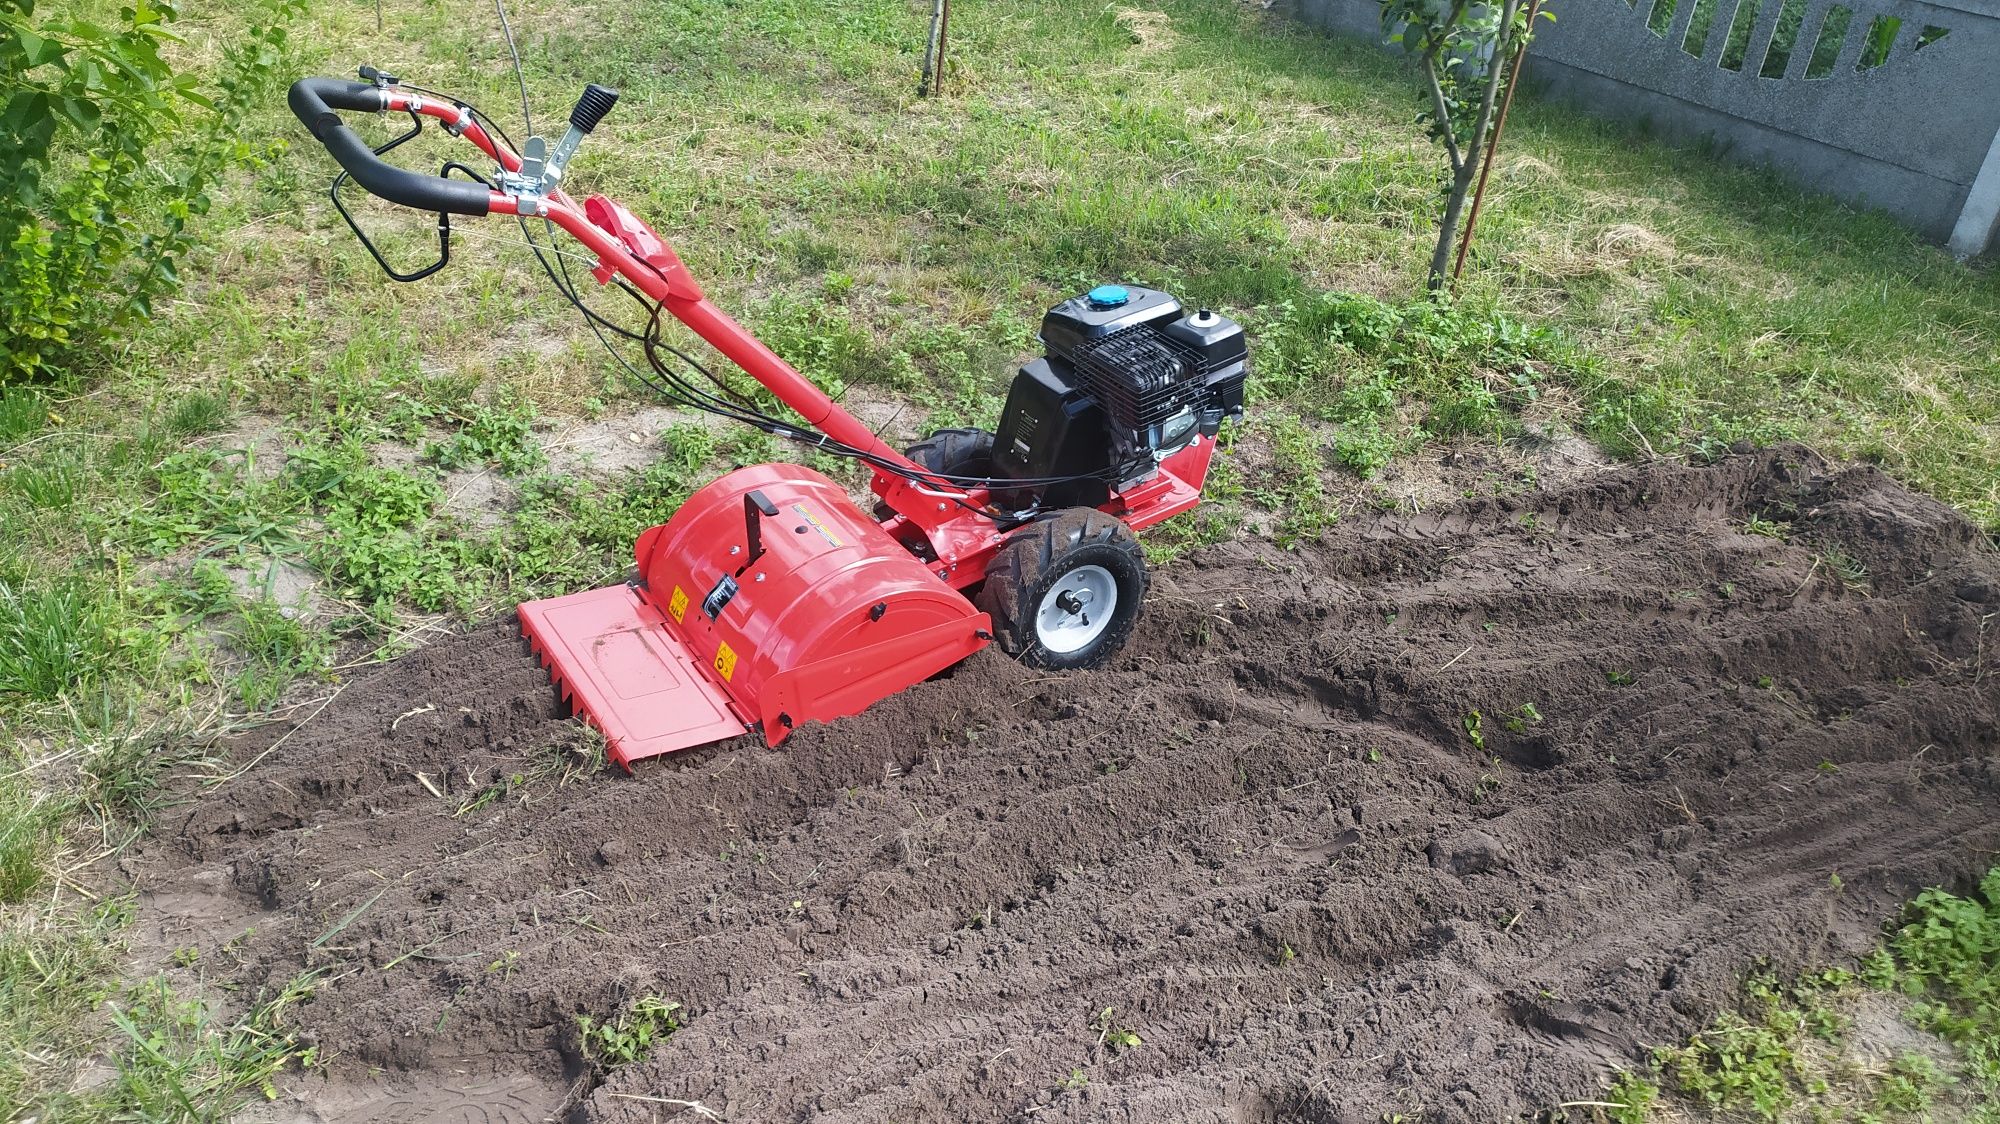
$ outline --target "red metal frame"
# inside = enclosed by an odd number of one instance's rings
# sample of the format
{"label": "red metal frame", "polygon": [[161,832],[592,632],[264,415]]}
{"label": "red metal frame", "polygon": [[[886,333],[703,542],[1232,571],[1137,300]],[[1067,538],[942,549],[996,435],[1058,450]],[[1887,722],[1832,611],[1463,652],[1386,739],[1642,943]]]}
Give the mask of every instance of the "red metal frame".
{"label": "red metal frame", "polygon": [[[494,190],[490,213],[544,217],[591,250],[599,283],[621,276],[749,374],[816,429],[876,460],[871,487],[890,514],[878,520],[854,504],[839,485],[808,468],[786,464],[756,465],[731,472],[698,490],[666,524],[647,530],[634,547],[640,581],[520,605],[522,628],[565,698],[605,734],[610,755],[619,765],[755,730],[777,745],[801,724],[851,715],[962,660],[989,642],[991,622],[966,597],[1010,531],[988,512],[988,489],[959,487],[930,473],[893,448],[711,302],[668,242],[623,206],[595,194],[581,204],[557,189],[538,199]],[[1139,530],[1197,505],[1215,444],[1199,437],[1144,482],[1112,496],[1102,508]],[[524,162],[459,105],[387,88],[383,107],[440,119],[510,173]]]}

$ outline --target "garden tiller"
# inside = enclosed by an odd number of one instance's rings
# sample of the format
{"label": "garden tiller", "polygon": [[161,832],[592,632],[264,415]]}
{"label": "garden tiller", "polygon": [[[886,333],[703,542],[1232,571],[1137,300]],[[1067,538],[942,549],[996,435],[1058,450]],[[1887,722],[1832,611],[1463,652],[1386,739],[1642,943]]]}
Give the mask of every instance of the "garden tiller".
{"label": "garden tiller", "polygon": [[[566,699],[605,735],[610,755],[621,764],[754,731],[775,745],[804,723],[845,717],[951,666],[995,639],[1020,659],[1054,670],[1097,666],[1130,635],[1148,580],[1134,531],[1197,506],[1221,421],[1241,414],[1248,347],[1239,324],[1205,309],[1190,313],[1163,291],[1107,284],[1056,305],[1041,322],[1046,353],[1017,372],[996,431],[946,429],[899,453],[714,305],[665,240],[620,204],[596,194],[578,203],[560,188],[566,164],[618,95],[594,84],[581,97],[556,145],[533,136],[519,149],[479,110],[364,68],[361,82],[309,77],[290,87],[290,107],[344,169],[333,192],[348,178],[385,201],[438,214],[440,260],[428,269],[399,275],[354,226],[392,278],[427,276],[448,258],[450,216],[516,215],[548,274],[602,336],[607,330],[642,347],[649,371],[626,366],[672,401],[866,464],[872,472],[872,514],[825,474],[793,463],[760,464],[731,471],[697,491],[669,520],[638,537],[633,581],[519,606],[522,628]],[[616,283],[644,306],[645,329],[624,329],[588,308],[529,231],[526,217],[540,219],[584,244],[599,284]],[[393,167],[380,155],[420,131],[426,116],[473,143],[497,166],[484,173],[453,163],[434,176]],[[663,314],[676,318],[755,379],[798,417],[776,416],[662,340]],[[335,111],[407,112],[412,130],[376,149],[363,142]]]}

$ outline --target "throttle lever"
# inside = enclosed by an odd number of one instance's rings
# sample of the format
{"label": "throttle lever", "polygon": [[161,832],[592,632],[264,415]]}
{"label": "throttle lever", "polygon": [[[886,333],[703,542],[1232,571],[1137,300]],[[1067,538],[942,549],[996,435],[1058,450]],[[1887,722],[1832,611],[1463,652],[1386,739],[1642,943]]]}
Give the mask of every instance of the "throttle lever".
{"label": "throttle lever", "polygon": [[620,91],[591,82],[586,87],[572,111],[569,120],[573,128],[586,135],[592,132],[596,126],[613,107],[618,99]]}
{"label": "throttle lever", "polygon": [[614,89],[592,83],[587,85],[571,113],[569,128],[556,144],[547,147],[545,157],[536,151],[537,146],[546,144],[540,138],[530,137],[523,152],[523,163],[519,178],[521,184],[538,195],[546,195],[560,185],[566,166],[583,141],[615,104],[619,95]]}

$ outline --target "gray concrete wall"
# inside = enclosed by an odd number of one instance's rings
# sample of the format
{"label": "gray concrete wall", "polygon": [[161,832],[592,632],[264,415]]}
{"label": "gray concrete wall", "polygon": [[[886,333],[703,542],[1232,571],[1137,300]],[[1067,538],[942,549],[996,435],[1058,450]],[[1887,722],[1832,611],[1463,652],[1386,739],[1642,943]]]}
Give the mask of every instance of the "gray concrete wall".
{"label": "gray concrete wall", "polygon": [[[2000,237],[2000,0],[1739,0],[1707,0],[1543,0],[1558,20],[1541,24],[1531,51],[1529,79],[1552,95],[1608,115],[1648,122],[1664,136],[1711,139],[1734,158],[1772,165],[1811,188],[1890,212],[1963,257],[1997,247]],[[1338,33],[1382,41],[1376,0],[1280,0],[1300,18]],[[1782,78],[1761,76],[1787,4],[1803,15]],[[1876,20],[1895,20],[1893,45],[1880,61],[1865,55]],[[1732,26],[1749,31],[1738,70],[1724,67]],[[1709,22],[1706,36],[1688,34],[1698,13]],[[1807,75],[1824,32],[1820,68]]]}

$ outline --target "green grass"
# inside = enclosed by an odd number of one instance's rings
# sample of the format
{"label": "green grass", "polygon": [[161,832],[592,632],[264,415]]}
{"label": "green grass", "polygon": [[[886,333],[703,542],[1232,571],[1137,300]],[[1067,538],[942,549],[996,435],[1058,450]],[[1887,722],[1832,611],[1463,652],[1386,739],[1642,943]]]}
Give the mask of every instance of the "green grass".
{"label": "green grass", "polygon": [[115,669],[119,655],[114,619],[116,607],[101,585],[86,574],[74,574],[49,580],[24,576],[12,581],[0,578],[0,697],[13,696],[42,703],[90,685]]}
{"label": "green grass", "polygon": [[[2000,868],[1993,869],[1976,889],[1962,896],[1941,888],[1925,889],[1889,927],[1883,943],[1861,962],[1859,973],[1827,968],[1784,985],[1765,972],[1747,981],[1740,1011],[1727,1011],[1683,1044],[1654,1050],[1650,1071],[1620,1073],[1594,1109],[1616,1124],[1675,1119],[1695,1109],[1732,1120],[1886,1123],[1946,1120],[2000,1123]],[[1897,1017],[1931,1036],[1941,1058],[1911,1049],[1888,1058],[1865,1056],[1853,1040],[1852,1014],[1869,993],[1893,996]]]}
{"label": "green grass", "polygon": [[[1580,433],[1618,456],[1707,456],[1738,440],[1806,439],[1834,454],[1863,457],[2000,530],[2000,279],[1958,264],[1889,221],[1547,104],[1517,106],[1464,290],[1450,306],[1418,300],[1440,161],[1416,133],[1411,76],[1384,52],[1307,32],[1227,0],[1170,0],[1143,33],[1113,10],[1044,0],[970,6],[955,14],[947,97],[915,98],[924,12],[903,0],[641,0],[638,8],[525,0],[512,6],[538,125],[558,124],[585,79],[620,86],[624,97],[569,171],[571,186],[621,197],[671,239],[717,300],[829,392],[880,406],[891,438],[996,416],[1009,362],[1031,354],[1040,310],[1106,278],[1157,285],[1244,319],[1254,334],[1250,417],[1226,434],[1205,507],[1148,535],[1154,559],[1247,533],[1308,542],[1352,504],[1398,502],[1376,484],[1438,444],[1505,444],[1530,435]],[[163,775],[200,769],[216,735],[335,688],[346,668],[395,653],[418,617],[472,617],[623,574],[633,539],[720,470],[784,454],[854,480],[848,467],[749,433],[673,422],[631,473],[576,470],[556,437],[584,421],[620,426],[648,401],[627,384],[502,221],[460,221],[451,269],[415,287],[386,283],[322,198],[333,165],[278,103],[241,123],[245,142],[291,145],[198,220],[207,249],[181,265],[192,285],[100,365],[46,386],[0,390],[0,725],[11,745],[0,790],[0,897],[20,903],[0,928],[0,1101],[55,1119],[207,1118],[281,1059],[285,1000],[247,1024],[138,989],[120,1004],[156,1059],[100,1014],[117,984],[119,911],[87,916],[58,904],[49,881],[84,837],[128,838],[160,798]],[[291,37],[300,73],[341,74],[366,61],[471,99],[521,133],[506,49],[481,16],[426,7],[322,6]],[[208,0],[185,13],[181,62],[203,72],[251,16],[247,2]],[[404,263],[434,248],[431,220],[358,200],[362,222]],[[72,1077],[96,1050],[143,1070],[78,1099]],[[315,599],[280,604],[259,577],[298,568],[316,575]],[[397,152],[418,168],[467,153],[431,134]],[[467,509],[458,496],[473,481],[493,482],[503,500]],[[1925,996],[1963,993],[1965,981],[1923,973]],[[1938,1095],[1913,1068],[1896,1096]],[[631,317],[618,294],[592,295],[606,313]],[[1827,558],[1842,581],[1867,582],[1846,559]]]}
{"label": "green grass", "polygon": [[58,849],[60,827],[72,808],[64,795],[36,789],[28,777],[15,775],[0,779],[0,903],[19,903],[37,890],[45,879],[49,861]]}

